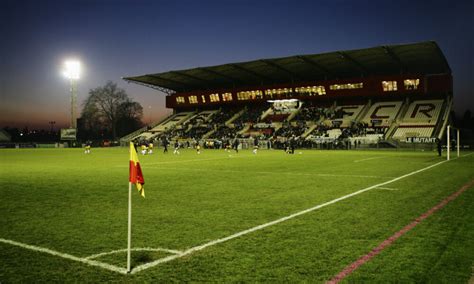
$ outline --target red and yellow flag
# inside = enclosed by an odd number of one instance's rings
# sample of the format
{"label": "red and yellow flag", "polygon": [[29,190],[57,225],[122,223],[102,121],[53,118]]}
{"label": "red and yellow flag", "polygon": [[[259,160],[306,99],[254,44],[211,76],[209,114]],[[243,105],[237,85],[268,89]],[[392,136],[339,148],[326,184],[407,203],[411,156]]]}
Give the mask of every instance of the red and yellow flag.
{"label": "red and yellow flag", "polygon": [[144,179],[141,168],[138,158],[137,153],[132,142],[130,142],[130,152],[129,173],[129,180],[130,182],[135,184],[142,197],[145,197],[144,188]]}

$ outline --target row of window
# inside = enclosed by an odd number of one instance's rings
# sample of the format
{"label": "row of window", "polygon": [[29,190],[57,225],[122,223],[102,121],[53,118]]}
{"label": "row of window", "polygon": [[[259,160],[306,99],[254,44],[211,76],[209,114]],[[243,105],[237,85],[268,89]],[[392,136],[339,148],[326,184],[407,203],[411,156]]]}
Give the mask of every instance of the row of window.
{"label": "row of window", "polygon": [[250,91],[245,91],[237,92],[237,99],[240,100],[247,100],[262,99],[263,97],[263,92],[260,90],[254,90]]}
{"label": "row of window", "polygon": [[358,89],[363,88],[363,83],[348,83],[346,84],[336,84],[330,85],[330,90],[335,90],[352,89]]}
{"label": "row of window", "polygon": [[[301,95],[312,96],[319,95],[326,95],[326,91],[324,86],[308,86],[304,87],[289,88],[267,89],[265,91],[259,90],[243,91],[237,92],[237,100],[249,100],[262,99],[264,95],[268,98],[273,98],[274,94],[279,96],[283,95],[287,96],[295,93]],[[224,102],[233,100],[232,93],[230,92],[220,94],[218,93],[209,94],[209,102],[218,102],[222,99]],[[330,85],[330,90],[358,89],[363,88],[363,83],[348,83],[346,84],[336,84]],[[398,90],[397,81],[382,81],[382,87],[384,92],[396,91]],[[419,79],[405,79],[404,84],[405,90],[417,90],[419,85]],[[187,97],[190,104],[197,104],[198,100],[196,95]],[[185,104],[185,98],[181,96],[176,96],[176,104]],[[206,104],[206,96],[201,95],[202,102]]]}
{"label": "row of window", "polygon": [[[417,90],[419,85],[419,79],[406,79],[405,78],[404,83],[405,90]],[[383,89],[384,92],[397,91],[398,89],[397,85],[397,81],[382,81],[382,85]]]}

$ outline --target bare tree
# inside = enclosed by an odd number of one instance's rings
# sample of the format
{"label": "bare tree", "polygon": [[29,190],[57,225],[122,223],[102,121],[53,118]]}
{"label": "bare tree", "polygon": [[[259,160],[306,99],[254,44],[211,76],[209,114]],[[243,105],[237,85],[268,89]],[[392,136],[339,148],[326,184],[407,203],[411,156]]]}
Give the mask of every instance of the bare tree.
{"label": "bare tree", "polygon": [[143,109],[140,104],[131,100],[123,89],[119,88],[114,82],[108,81],[105,86],[95,88],[89,91],[89,95],[83,105],[83,109],[81,114],[85,127],[91,130],[103,128],[110,129],[114,140],[117,136],[118,122],[133,124],[130,127],[120,127],[120,129],[130,129],[141,125],[141,120],[143,113]]}

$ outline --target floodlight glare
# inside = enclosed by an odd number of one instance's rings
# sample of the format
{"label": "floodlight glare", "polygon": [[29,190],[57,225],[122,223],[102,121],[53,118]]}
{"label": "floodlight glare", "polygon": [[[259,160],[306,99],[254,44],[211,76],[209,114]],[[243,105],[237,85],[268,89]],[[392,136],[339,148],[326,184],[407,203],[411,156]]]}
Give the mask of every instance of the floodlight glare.
{"label": "floodlight glare", "polygon": [[80,62],[75,60],[69,60],[64,63],[65,69],[63,73],[66,78],[73,79],[79,79],[80,71]]}

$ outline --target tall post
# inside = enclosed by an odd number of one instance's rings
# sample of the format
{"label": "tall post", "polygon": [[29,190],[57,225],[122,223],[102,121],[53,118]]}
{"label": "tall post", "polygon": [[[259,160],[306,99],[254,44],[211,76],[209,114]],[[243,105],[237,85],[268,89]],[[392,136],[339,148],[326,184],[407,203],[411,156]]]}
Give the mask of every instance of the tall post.
{"label": "tall post", "polygon": [[71,78],[70,80],[71,100],[71,117],[70,128],[74,128],[75,129],[77,128],[76,115],[76,109],[77,91],[77,87],[76,82],[74,78]]}
{"label": "tall post", "polygon": [[128,213],[128,237],[127,256],[127,272],[129,273],[131,270],[131,228],[132,212],[131,208],[132,208],[131,194],[132,190],[132,184],[133,183],[129,182],[129,194]]}
{"label": "tall post", "polygon": [[447,129],[447,159],[449,162],[450,158],[450,127],[448,124]]}
{"label": "tall post", "polygon": [[457,157],[461,156],[460,155],[460,132],[458,128],[457,130]]}

